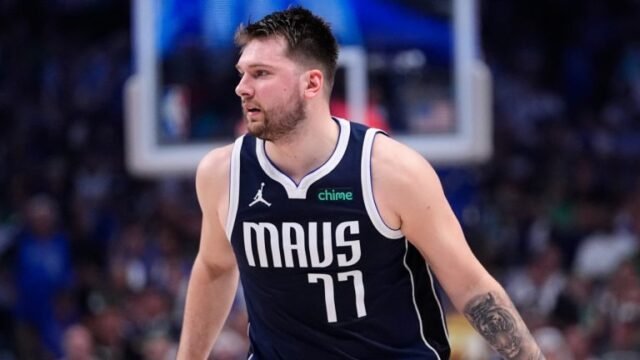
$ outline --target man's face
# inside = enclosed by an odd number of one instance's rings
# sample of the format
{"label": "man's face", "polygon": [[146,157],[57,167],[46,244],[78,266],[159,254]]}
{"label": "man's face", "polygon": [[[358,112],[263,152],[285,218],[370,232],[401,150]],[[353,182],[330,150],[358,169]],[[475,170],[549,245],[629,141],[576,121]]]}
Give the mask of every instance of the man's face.
{"label": "man's face", "polygon": [[275,141],[290,133],[306,116],[301,86],[302,67],[286,56],[287,42],[281,37],[271,37],[251,40],[244,48],[236,66],[241,77],[236,89],[236,94],[241,97],[243,113],[246,120],[249,133],[264,140]]}

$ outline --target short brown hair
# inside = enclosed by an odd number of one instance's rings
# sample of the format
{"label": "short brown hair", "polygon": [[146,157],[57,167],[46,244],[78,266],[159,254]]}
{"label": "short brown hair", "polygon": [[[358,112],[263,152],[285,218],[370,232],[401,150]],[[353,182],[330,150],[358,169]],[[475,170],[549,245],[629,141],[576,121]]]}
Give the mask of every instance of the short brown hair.
{"label": "short brown hair", "polygon": [[288,56],[306,62],[310,62],[320,66],[325,75],[329,90],[333,85],[337,65],[338,51],[337,42],[331,31],[330,25],[324,20],[304,8],[297,6],[283,11],[274,12],[253,23],[249,23],[245,26],[240,26],[235,35],[235,42],[239,47],[243,47],[252,40],[258,38],[265,38],[273,36],[281,36],[288,42]]}

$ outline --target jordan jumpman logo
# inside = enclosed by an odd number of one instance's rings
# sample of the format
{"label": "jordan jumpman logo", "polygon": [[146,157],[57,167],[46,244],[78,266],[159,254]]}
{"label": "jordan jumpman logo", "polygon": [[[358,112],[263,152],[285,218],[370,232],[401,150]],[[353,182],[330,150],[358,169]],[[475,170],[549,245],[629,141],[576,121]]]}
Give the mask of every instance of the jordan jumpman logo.
{"label": "jordan jumpman logo", "polygon": [[261,202],[268,206],[269,208],[271,205],[271,203],[267,202],[263,197],[263,189],[265,184],[262,181],[260,189],[257,192],[253,199],[254,199],[249,205],[250,208],[252,206],[259,202]]}

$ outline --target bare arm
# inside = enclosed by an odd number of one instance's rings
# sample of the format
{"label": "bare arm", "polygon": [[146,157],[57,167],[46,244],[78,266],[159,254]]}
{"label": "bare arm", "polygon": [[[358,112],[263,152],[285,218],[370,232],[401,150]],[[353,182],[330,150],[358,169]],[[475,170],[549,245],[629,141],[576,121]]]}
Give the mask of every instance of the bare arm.
{"label": "bare arm", "polygon": [[486,270],[472,253],[464,237],[461,227],[444,195],[440,182],[433,168],[418,154],[404,146],[384,136],[376,136],[373,152],[373,180],[375,196],[384,220],[391,227],[400,228],[409,241],[418,249],[427,261],[455,306],[500,355],[508,359],[543,359],[541,352],[519,314],[501,286]]}
{"label": "bare arm", "polygon": [[199,253],[194,263],[188,288],[181,337],[177,359],[207,359],[228,315],[237,288],[238,272],[234,254],[224,231],[223,220],[226,216],[230,147],[226,147],[214,151],[205,157],[200,164],[196,177],[196,188],[203,216]]}
{"label": "bare arm", "polygon": [[515,308],[506,294],[501,289],[480,294],[473,297],[466,304],[464,311],[465,316],[476,329],[492,346],[495,350],[507,359],[529,359],[536,360],[544,358]]}

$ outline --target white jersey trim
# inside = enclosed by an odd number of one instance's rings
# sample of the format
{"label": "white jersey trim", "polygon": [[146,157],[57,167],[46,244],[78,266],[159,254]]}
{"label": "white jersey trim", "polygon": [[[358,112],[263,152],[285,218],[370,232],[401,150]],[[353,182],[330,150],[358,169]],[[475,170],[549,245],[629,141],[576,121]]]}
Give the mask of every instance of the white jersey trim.
{"label": "white jersey trim", "polygon": [[265,142],[261,139],[256,139],[256,154],[261,167],[266,174],[272,179],[280,183],[286,190],[289,199],[305,199],[310,186],[317,181],[332,171],[340,162],[347,148],[350,132],[350,125],[349,121],[335,117],[339,125],[340,129],[338,141],[335,149],[330,158],[321,166],[303,177],[298,185],[289,177],[276,168],[268,158],[265,151]]}
{"label": "white jersey trim", "polygon": [[431,290],[434,298],[438,306],[440,312],[440,316],[446,338],[448,343],[451,344],[451,342],[449,336],[447,324],[445,318],[444,312],[439,298],[436,291],[435,286],[434,278],[433,277],[430,266],[425,262],[426,269],[430,279],[431,286]]}
{"label": "white jersey trim", "polygon": [[232,232],[234,226],[238,208],[239,198],[240,176],[240,156],[244,135],[235,140],[232,151],[230,162],[229,194],[229,205],[225,230],[229,241],[231,241]]}
{"label": "white jersey trim", "polygon": [[[250,338],[250,324],[252,323],[248,322],[247,325],[247,338]],[[253,358],[254,354],[253,352],[251,353],[250,353],[247,359],[247,360],[251,360]]]}
{"label": "white jersey trim", "polygon": [[[403,263],[409,274],[410,281],[411,283],[412,299],[416,313],[419,324],[420,335],[424,343],[436,356],[438,360],[441,360],[439,353],[433,348],[426,339],[424,332],[424,326],[417,303],[415,293],[415,284],[414,275],[407,263],[408,247],[408,240],[405,239],[405,251]],[[431,274],[429,270],[429,274],[431,278]],[[434,296],[436,295],[434,292]]]}
{"label": "white jersey trim", "polygon": [[393,229],[388,226],[387,225],[382,218],[377,207],[373,193],[371,166],[371,158],[373,143],[375,137],[377,133],[382,133],[381,130],[371,128],[366,131],[364,142],[361,161],[361,177],[363,197],[367,213],[373,224],[379,233],[388,238],[393,239],[398,239],[404,236],[400,229]]}

